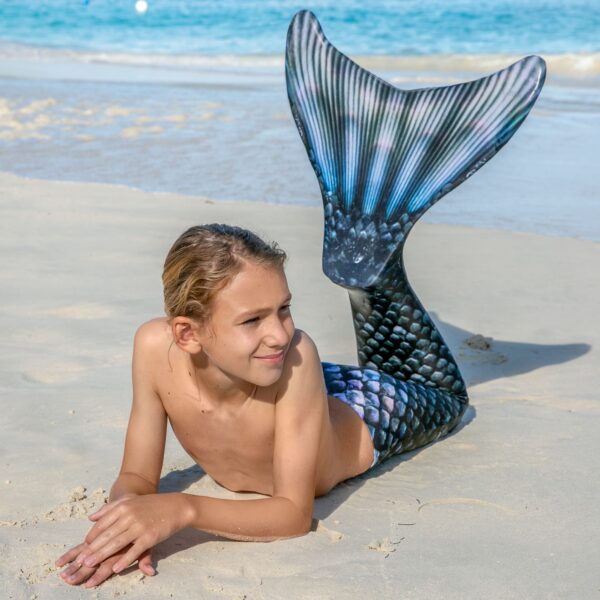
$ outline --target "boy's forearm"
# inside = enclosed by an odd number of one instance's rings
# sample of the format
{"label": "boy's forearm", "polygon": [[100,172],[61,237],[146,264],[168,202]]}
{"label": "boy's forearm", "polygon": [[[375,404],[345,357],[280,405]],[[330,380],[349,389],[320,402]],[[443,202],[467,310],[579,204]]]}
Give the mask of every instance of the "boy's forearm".
{"label": "boy's forearm", "polygon": [[[312,523],[312,515],[303,512],[289,499],[282,497],[276,497],[248,500],[234,500],[214,498],[181,493],[166,495],[171,497],[174,509],[179,515],[187,526],[232,539],[247,541],[266,541],[303,535],[309,531]],[[127,494],[142,495],[158,493],[157,487],[147,480],[134,473],[121,473],[111,488],[110,501],[115,501]]]}
{"label": "boy's forearm", "polygon": [[118,477],[111,488],[109,497],[109,501],[113,501],[117,500],[123,496],[128,494],[143,495],[154,493],[158,491],[156,486],[149,481],[136,474],[124,472],[126,473],[120,473]]}
{"label": "boy's forearm", "polygon": [[247,500],[228,500],[188,494],[182,494],[189,508],[187,522],[189,526],[232,539],[247,541],[266,541],[303,535],[309,532],[312,522],[312,516],[304,513],[289,499],[281,497]]}

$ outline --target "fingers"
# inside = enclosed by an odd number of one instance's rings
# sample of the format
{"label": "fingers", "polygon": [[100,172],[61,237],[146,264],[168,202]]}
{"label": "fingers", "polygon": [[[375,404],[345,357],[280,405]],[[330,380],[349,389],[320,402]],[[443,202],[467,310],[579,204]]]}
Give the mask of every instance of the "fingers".
{"label": "fingers", "polygon": [[[98,538],[101,533],[105,531],[115,523],[119,518],[119,511],[113,511],[110,513],[106,513],[102,516],[101,520],[98,520],[86,536],[85,541],[86,543],[91,544]],[[99,512],[95,515],[100,515],[101,510]]]}
{"label": "fingers", "polygon": [[96,569],[94,574],[88,579],[84,585],[85,588],[91,588],[99,585],[114,574],[113,569],[113,565],[118,559],[118,555],[105,561]]}
{"label": "fingers", "polygon": [[[128,524],[122,520],[119,520],[111,526],[107,528],[96,536],[93,542],[88,545],[89,550],[87,553],[88,558],[91,554],[95,554],[105,546],[109,544],[121,536],[121,535],[128,530]],[[111,555],[125,547],[121,545],[113,551]]]}
{"label": "fingers", "polygon": [[138,558],[148,547],[138,540],[127,551],[122,558],[121,558],[114,564],[113,569],[113,573],[118,573],[126,568]]}
{"label": "fingers", "polygon": [[[138,566],[141,572],[147,576],[153,576],[157,573],[152,565],[151,549],[145,549],[140,553],[139,548],[129,547],[129,553],[124,550],[113,555],[105,560],[98,566],[94,567],[90,567],[73,562],[59,574],[65,583],[72,585],[79,585],[83,583],[83,587],[88,588],[96,587],[102,583],[118,571],[121,571],[135,561],[133,557],[138,556]],[[116,565],[122,561],[125,566]],[[76,551],[74,547],[71,552]]]}
{"label": "fingers", "polygon": [[121,503],[126,500],[132,497],[136,497],[136,494],[126,494],[115,500],[111,501],[106,504],[96,511],[87,516],[91,521],[96,521],[104,516]]}
{"label": "fingers", "polygon": [[89,578],[96,570],[96,568],[90,568],[73,563],[59,574],[65,583],[72,585],[78,585]]}
{"label": "fingers", "polygon": [[116,505],[120,503],[120,501],[114,501],[116,502],[111,502],[103,506],[98,510],[88,515],[88,518],[93,521],[97,521],[112,510]]}
{"label": "fingers", "polygon": [[150,576],[155,576],[156,572],[152,563],[151,550],[149,549],[143,552],[138,558],[138,567],[145,575]]}
{"label": "fingers", "polygon": [[[85,582],[84,587],[87,588],[91,588],[99,585],[111,576],[115,574],[114,567],[118,561],[125,553],[119,553],[106,560],[98,567],[93,575]],[[151,563],[151,550],[149,549],[143,552],[138,559],[138,566],[144,575],[151,576],[155,575],[155,571]]]}
{"label": "fingers", "polygon": [[55,561],[55,567],[61,567],[68,563],[73,561],[87,545],[83,543],[72,548],[65,553],[61,556]]}
{"label": "fingers", "polygon": [[129,530],[120,524],[116,524],[114,528],[112,528],[103,534],[104,537],[100,537],[90,546],[90,550],[83,556],[83,565],[90,567],[100,563],[109,557],[120,551],[134,541],[135,535]]}

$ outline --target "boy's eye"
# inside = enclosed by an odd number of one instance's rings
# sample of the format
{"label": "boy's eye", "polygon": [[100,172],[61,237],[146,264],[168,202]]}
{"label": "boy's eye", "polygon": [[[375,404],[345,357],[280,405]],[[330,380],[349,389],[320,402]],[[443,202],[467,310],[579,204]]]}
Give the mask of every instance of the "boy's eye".
{"label": "boy's eye", "polygon": [[[240,324],[244,325],[248,325],[256,323],[260,320],[260,317],[256,317],[252,318],[245,321]],[[292,305],[288,304],[281,307],[280,310],[286,311],[290,311],[289,310],[291,306]]]}

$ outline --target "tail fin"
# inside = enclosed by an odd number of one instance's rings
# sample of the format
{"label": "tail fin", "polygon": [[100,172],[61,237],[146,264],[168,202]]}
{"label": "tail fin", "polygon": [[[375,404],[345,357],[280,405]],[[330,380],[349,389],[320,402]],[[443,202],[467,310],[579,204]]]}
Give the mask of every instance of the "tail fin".
{"label": "tail fin", "polygon": [[545,63],[541,58],[531,55],[488,77],[456,85],[427,89],[400,90],[360,67],[329,43],[313,13],[303,10],[294,16],[288,31],[286,55],[286,81],[292,113],[321,188],[325,212],[323,271],[332,281],[349,289],[360,365],[384,371],[401,380],[410,380],[466,398],[464,382],[447,345],[407,281],[402,260],[403,245],[413,224],[434,203],[480,168],[509,140],[530,111],[539,94],[545,78]]}
{"label": "tail fin", "polygon": [[324,272],[335,282],[350,287],[366,288],[380,279],[387,263],[397,256],[399,247],[418,218],[439,199],[479,169],[509,140],[528,114],[541,90],[545,75],[545,62],[537,56],[529,56],[494,74],[478,80],[439,88],[401,90],[360,67],[330,44],[315,16],[310,11],[301,11],[292,19],[287,36],[286,67],[287,88],[293,116],[320,184],[325,210]]}

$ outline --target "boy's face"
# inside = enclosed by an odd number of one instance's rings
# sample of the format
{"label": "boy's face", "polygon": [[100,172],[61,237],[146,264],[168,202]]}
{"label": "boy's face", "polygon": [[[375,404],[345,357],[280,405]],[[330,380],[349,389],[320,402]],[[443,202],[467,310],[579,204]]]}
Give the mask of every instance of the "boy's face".
{"label": "boy's face", "polygon": [[202,338],[202,348],[211,363],[224,372],[263,387],[275,383],[280,377],[283,369],[284,359],[295,330],[289,306],[291,298],[283,268],[258,265],[249,261],[242,269],[216,296],[213,302],[211,318]]}

